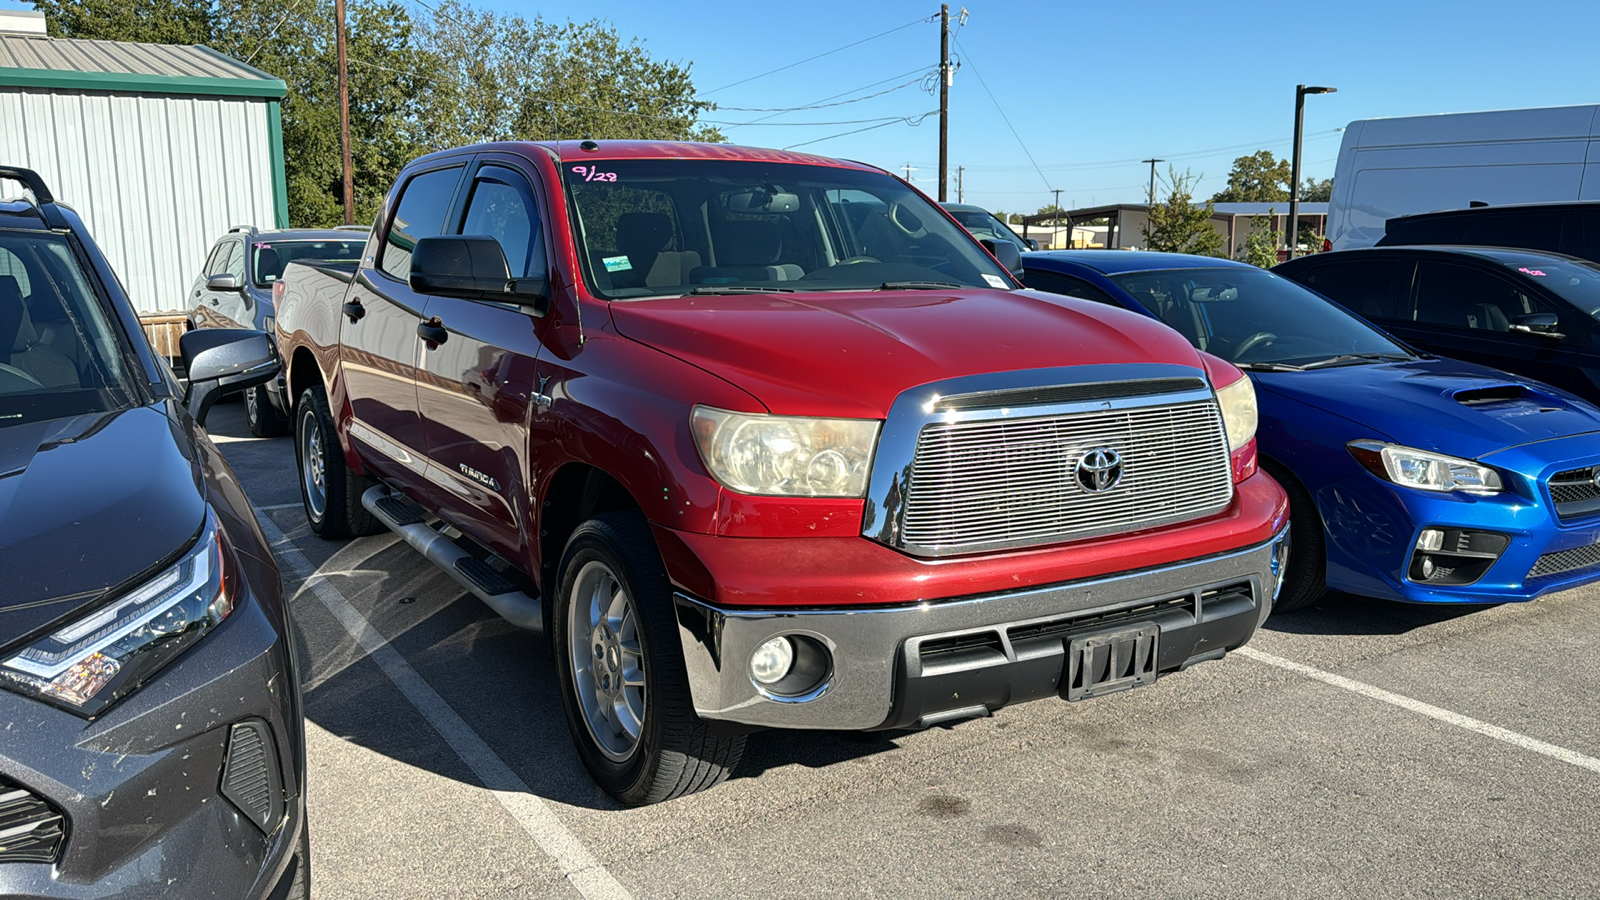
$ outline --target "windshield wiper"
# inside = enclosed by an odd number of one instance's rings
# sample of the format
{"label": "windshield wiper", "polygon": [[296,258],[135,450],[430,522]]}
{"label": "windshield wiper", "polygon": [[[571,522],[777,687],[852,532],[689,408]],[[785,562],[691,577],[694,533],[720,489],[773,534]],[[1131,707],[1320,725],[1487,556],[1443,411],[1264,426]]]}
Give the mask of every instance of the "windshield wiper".
{"label": "windshield wiper", "polygon": [[692,295],[730,295],[760,293],[774,293],[799,292],[798,288],[787,288],[760,286],[714,285],[702,285],[695,287],[688,293]]}
{"label": "windshield wiper", "polygon": [[1370,361],[1409,361],[1414,358],[1410,356],[1388,353],[1356,353],[1354,354],[1342,354],[1326,359],[1304,365],[1300,368],[1309,370],[1319,368],[1345,365]]}
{"label": "windshield wiper", "polygon": [[1290,364],[1266,362],[1247,363],[1235,362],[1232,364],[1241,370],[1274,372],[1285,371],[1303,371],[1305,367]]}
{"label": "windshield wiper", "polygon": [[966,286],[959,283],[939,281],[890,281],[882,284],[879,290],[924,290],[959,289]]}

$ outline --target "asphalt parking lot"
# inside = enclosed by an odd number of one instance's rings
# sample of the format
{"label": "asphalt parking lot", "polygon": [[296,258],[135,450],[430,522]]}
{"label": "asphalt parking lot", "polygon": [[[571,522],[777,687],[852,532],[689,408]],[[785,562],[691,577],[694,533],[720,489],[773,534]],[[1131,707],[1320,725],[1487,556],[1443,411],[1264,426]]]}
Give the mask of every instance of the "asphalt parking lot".
{"label": "asphalt parking lot", "polygon": [[1272,619],[1246,650],[1132,692],[1076,704],[1044,701],[930,732],[872,734],[771,732],[755,735],[735,777],[712,791],[641,810],[620,809],[590,782],[571,745],[543,643],[509,626],[392,536],[330,544],[309,533],[300,508],[290,439],[251,439],[238,402],[214,410],[210,431],[256,505],[282,567],[299,634],[307,717],[314,890],[317,898],[426,897],[1064,896],[1284,896],[1593,897],[1600,894],[1600,715],[1600,586],[1567,592],[1528,604],[1489,608],[1418,608],[1335,595],[1306,613]]}

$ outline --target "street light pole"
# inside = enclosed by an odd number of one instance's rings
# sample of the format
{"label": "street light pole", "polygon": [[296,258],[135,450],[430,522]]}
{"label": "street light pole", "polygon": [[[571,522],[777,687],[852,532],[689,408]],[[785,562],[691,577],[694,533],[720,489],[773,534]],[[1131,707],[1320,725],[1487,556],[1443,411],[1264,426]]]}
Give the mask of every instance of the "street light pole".
{"label": "street light pole", "polygon": [[939,167],[937,198],[939,202],[947,202],[948,168],[948,121],[949,117],[948,100],[951,77],[949,58],[949,9],[947,3],[941,5],[941,59],[939,73],[940,82],[939,89]]}
{"label": "street light pole", "polygon": [[1155,188],[1156,170],[1156,164],[1166,161],[1162,159],[1152,158],[1141,161],[1150,165],[1149,205],[1154,206],[1156,202]]}
{"label": "street light pole", "polygon": [[1287,241],[1287,259],[1293,259],[1298,245],[1298,215],[1303,128],[1303,115],[1304,99],[1307,94],[1323,94],[1336,92],[1337,88],[1321,86],[1308,86],[1301,84],[1296,87],[1290,194],[1290,200]]}

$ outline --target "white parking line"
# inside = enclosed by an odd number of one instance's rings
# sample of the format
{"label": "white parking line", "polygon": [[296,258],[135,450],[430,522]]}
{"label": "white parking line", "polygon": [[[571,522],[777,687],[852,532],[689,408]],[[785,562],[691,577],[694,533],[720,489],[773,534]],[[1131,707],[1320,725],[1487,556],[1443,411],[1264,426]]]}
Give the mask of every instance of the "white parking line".
{"label": "white parking line", "polygon": [[293,508],[299,508],[303,506],[303,502],[295,502],[293,503],[288,503],[253,507],[258,513],[274,511]]}
{"label": "white parking line", "polygon": [[1248,658],[1318,680],[1335,687],[1377,700],[1536,753],[1600,774],[1600,759],[1558,746],[1491,724],[1370,685],[1254,649],[1245,646],[1236,652]]}
{"label": "white parking line", "polygon": [[546,802],[533,794],[527,786],[349,602],[336,587],[324,577],[267,516],[258,516],[276,555],[329,610],[351,636],[475,774],[483,785],[559,867],[567,880],[583,897],[593,900],[631,900],[631,895],[560,821]]}

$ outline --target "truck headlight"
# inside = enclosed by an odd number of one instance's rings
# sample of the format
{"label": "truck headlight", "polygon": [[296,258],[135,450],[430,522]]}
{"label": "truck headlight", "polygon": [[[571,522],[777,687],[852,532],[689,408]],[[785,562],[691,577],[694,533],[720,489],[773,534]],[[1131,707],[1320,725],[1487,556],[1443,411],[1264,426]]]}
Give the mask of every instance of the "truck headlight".
{"label": "truck headlight", "polygon": [[91,613],[0,658],[0,685],[43,699],[91,717],[134,690],[228,616],[234,608],[231,580],[232,559],[213,515],[208,513],[200,538],[181,560],[160,574]]}
{"label": "truck headlight", "polygon": [[875,420],[808,418],[731,412],[697,405],[692,412],[692,427],[698,449],[711,475],[726,488],[746,494],[785,496],[858,497],[865,495],[869,465],[881,423]]}
{"label": "truck headlight", "polygon": [[1226,386],[1216,389],[1215,393],[1223,416],[1230,452],[1238,451],[1255,436],[1258,423],[1258,411],[1255,393],[1251,379],[1247,375]]}
{"label": "truck headlight", "polygon": [[1354,457],[1376,475],[1395,484],[1423,490],[1443,492],[1459,491],[1483,496],[1503,490],[1503,483],[1498,473],[1493,469],[1468,460],[1374,440],[1356,440],[1346,445]]}

